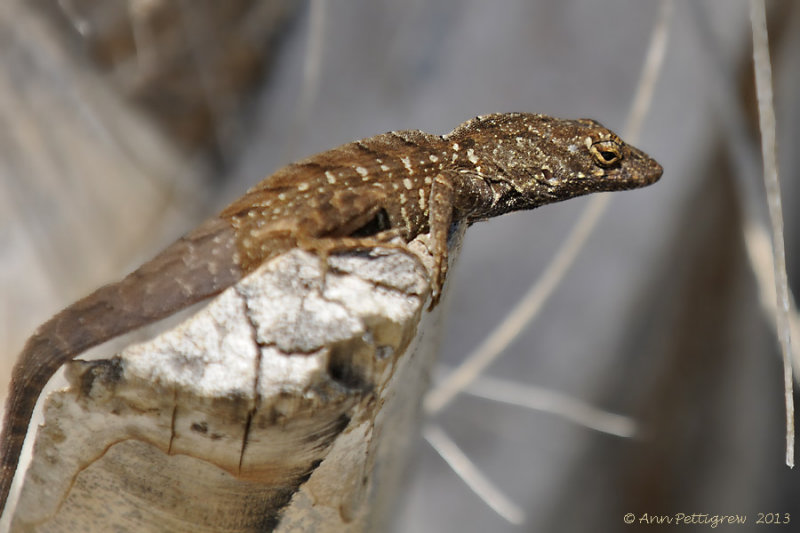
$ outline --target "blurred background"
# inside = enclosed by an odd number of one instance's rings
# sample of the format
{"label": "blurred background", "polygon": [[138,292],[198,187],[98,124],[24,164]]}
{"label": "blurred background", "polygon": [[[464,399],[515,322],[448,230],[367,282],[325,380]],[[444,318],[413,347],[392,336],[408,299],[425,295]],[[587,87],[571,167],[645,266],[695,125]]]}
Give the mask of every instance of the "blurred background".
{"label": "blurred background", "polygon": [[[421,438],[406,492],[397,504],[396,531],[585,531],[650,530],[643,524],[624,525],[624,514],[747,514],[742,531],[757,530],[757,513],[788,513],[800,523],[799,477],[784,465],[782,370],[772,321],[764,311],[742,239],[747,215],[765,222],[748,6],[744,0],[677,0],[673,2],[606,0],[527,1],[251,0],[5,0],[0,10],[0,381],[5,387],[16,355],[32,329],[66,304],[125,273],[279,167],[301,157],[390,130],[418,129],[442,135],[474,115],[513,110],[595,119],[622,134],[650,39],[664,5],[672,6],[665,60],[637,144],[666,168],[661,182],[646,189],[618,194],[541,314],[486,373],[490,378],[537,385],[635,420],[639,432],[633,439],[607,435],[550,414],[462,394],[433,419],[527,517],[523,524],[509,524],[476,496]],[[451,279],[440,363],[452,367],[481,342],[543,271],[587,203],[583,198],[471,227]],[[772,0],[768,12],[790,285],[800,284],[798,184],[800,121],[800,5],[790,0]],[[707,530],[709,525],[684,525],[682,531]]]}

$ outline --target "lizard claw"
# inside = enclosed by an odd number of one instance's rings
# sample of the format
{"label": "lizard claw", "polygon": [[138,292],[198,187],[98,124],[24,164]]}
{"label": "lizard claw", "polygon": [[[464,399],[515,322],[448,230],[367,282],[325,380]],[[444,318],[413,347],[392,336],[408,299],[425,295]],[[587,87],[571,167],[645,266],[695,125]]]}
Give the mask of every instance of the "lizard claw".
{"label": "lizard claw", "polygon": [[447,271],[447,263],[439,258],[436,258],[434,263],[432,276],[431,277],[431,301],[428,307],[428,311],[431,311],[440,301],[442,294]]}

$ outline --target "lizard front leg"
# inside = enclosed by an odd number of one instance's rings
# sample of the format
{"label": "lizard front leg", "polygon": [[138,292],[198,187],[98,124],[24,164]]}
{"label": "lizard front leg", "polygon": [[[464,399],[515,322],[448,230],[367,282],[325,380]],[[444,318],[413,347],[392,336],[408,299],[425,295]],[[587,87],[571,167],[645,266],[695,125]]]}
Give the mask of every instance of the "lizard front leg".
{"label": "lizard front leg", "polygon": [[447,240],[449,229],[453,220],[453,209],[455,194],[453,180],[449,173],[440,173],[434,178],[431,189],[429,207],[430,246],[433,257],[433,272],[431,277],[432,291],[432,297],[429,309],[433,308],[439,302],[448,268],[448,259]]}

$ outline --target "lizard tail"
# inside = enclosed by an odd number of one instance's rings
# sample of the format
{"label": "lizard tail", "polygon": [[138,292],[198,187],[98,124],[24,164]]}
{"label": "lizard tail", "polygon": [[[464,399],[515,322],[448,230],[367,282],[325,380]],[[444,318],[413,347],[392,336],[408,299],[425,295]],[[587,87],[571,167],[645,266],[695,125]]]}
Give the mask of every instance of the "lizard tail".
{"label": "lizard tail", "polygon": [[32,414],[42,389],[60,367],[83,352],[108,340],[153,322],[218,293],[242,278],[242,272],[237,265],[233,230],[227,221],[216,218],[206,222],[119,282],[105,286],[68,307],[41,326],[27,342],[14,367],[0,439],[0,517],[3,513],[15,474]]}
{"label": "lizard tail", "polygon": [[15,366],[6,404],[4,421],[0,441],[0,515],[2,515],[15,474],[30,420],[42,387],[47,381],[69,357],[48,341],[43,327],[40,331],[44,334],[36,334],[28,340],[20,356],[21,361],[28,359],[28,354],[36,354],[37,366],[19,364]]}

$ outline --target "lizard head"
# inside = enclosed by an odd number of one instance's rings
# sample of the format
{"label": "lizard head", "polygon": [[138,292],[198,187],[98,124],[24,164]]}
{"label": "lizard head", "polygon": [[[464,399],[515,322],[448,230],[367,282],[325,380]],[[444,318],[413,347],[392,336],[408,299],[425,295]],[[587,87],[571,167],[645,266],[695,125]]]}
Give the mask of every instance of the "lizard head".
{"label": "lizard head", "polygon": [[460,157],[462,172],[475,173],[489,183],[504,211],[530,208],[594,192],[623,190],[641,187],[656,182],[662,174],[662,167],[645,153],[624,142],[614,133],[592,119],[564,120],[542,115],[511,113],[483,116],[469,121],[452,132],[448,137],[465,157]]}

